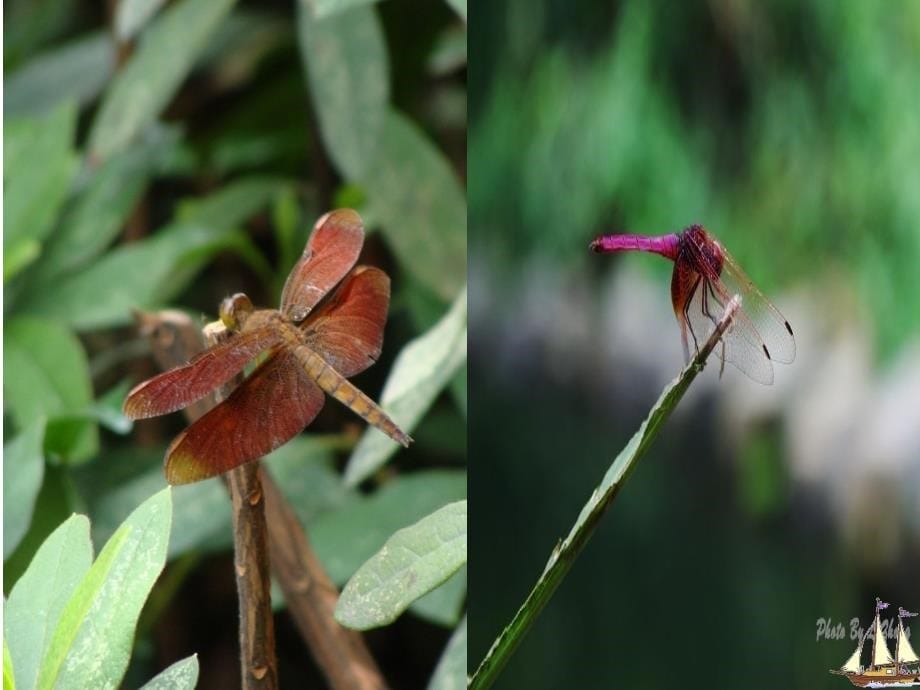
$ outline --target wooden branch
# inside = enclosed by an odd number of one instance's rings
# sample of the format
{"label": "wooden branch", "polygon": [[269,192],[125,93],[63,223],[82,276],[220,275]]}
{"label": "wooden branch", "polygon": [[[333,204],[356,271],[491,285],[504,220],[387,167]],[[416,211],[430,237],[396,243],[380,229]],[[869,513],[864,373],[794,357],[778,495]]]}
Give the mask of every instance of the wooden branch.
{"label": "wooden branch", "polygon": [[[241,686],[244,690],[277,690],[278,683],[273,614],[271,604],[267,531],[262,488],[259,476],[259,460],[233,469],[223,477],[231,497],[234,546],[234,570],[238,595]],[[231,334],[218,322],[206,326],[203,332],[209,347],[225,340]],[[239,374],[213,397],[215,405],[227,397],[243,379]]]}
{"label": "wooden branch", "polygon": [[278,687],[277,665],[275,653],[275,641],[271,603],[267,529],[259,462],[252,462],[230,471],[227,475],[227,482],[231,495],[234,532],[236,578],[239,603],[242,686],[245,690],[268,690]]}
{"label": "wooden branch", "polygon": [[[331,687],[337,690],[378,690],[388,688],[360,633],[340,626],[333,617],[338,591],[315,554],[294,511],[269,474],[260,471],[267,526],[271,568],[284,593],[289,612]],[[190,318],[182,312],[166,311],[152,314],[137,312],[134,317],[142,332],[149,340],[156,360],[165,369],[183,364],[203,348],[201,333]],[[198,404],[185,409],[188,420],[192,422],[211,407]]]}
{"label": "wooden branch", "polygon": [[323,669],[331,687],[340,690],[350,689],[379,690],[387,687],[385,682],[360,633],[343,627],[332,616],[340,594],[315,554],[292,508],[273,481],[264,481],[267,518],[271,529],[270,550],[272,567],[284,593],[288,607],[301,634],[310,647],[317,662]]}

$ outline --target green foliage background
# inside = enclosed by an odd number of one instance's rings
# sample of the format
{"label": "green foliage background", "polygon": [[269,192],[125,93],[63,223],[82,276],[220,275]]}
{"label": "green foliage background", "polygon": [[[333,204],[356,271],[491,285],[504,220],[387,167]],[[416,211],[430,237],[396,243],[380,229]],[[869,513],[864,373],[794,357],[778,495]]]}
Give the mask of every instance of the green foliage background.
{"label": "green foliage background", "polygon": [[[397,530],[466,495],[465,353],[466,207],[464,188],[466,133],[466,3],[271,2],[133,0],[109,4],[27,0],[5,6],[4,101],[4,584],[7,595],[47,535],[74,511],[88,514],[97,550],[130,512],[165,485],[160,464],[167,442],[183,425],[178,415],[132,428],[119,413],[126,391],[153,372],[146,343],[131,327],[131,310],[179,306],[203,321],[212,319],[222,296],[244,290],[257,305],[272,306],[317,217],[330,208],[352,205],[362,213],[369,234],[362,260],[385,268],[393,281],[393,295],[382,360],[355,381],[374,398],[386,397],[418,442],[399,456],[358,439],[364,427],[331,402],[308,432],[267,462],[301,516],[324,563],[340,586]],[[229,509],[223,487],[215,481],[174,490],[168,569],[151,594],[126,682],[135,686],[179,657],[199,652],[202,688],[221,681],[221,646],[229,646],[230,678],[237,672],[235,635],[215,636],[214,631],[235,629],[235,595],[208,600],[200,591],[223,590],[231,574]],[[380,655],[384,674],[397,686],[427,683],[463,613],[466,574],[462,572],[421,600],[378,643],[382,649],[401,649],[405,639],[419,642],[412,654]],[[319,682],[295,633],[282,627],[278,638],[294,637],[287,657],[281,652],[281,674],[288,684]],[[196,618],[209,621],[211,633],[196,634]],[[450,682],[452,675],[439,669],[434,688]],[[407,353],[388,376],[401,350],[414,341]],[[340,474],[351,451],[347,485]],[[451,657],[440,668],[458,667]],[[420,393],[407,401],[406,388]]]}
{"label": "green foliage background", "polygon": [[673,231],[699,220],[716,232],[764,289],[806,279],[831,265],[850,276],[870,315],[883,354],[904,343],[920,319],[915,267],[920,256],[920,195],[920,124],[915,83],[920,50],[920,10],[915,3],[776,3],[562,2],[529,3],[513,0],[479,5],[470,49],[472,79],[470,160],[471,233],[481,249],[543,253],[568,264],[583,258],[583,237],[627,227],[650,235]]}

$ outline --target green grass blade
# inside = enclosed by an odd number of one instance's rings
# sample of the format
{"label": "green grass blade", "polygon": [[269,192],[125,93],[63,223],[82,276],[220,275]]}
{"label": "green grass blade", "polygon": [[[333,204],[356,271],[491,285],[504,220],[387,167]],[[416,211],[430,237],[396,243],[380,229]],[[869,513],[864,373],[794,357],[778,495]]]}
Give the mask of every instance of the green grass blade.
{"label": "green grass blade", "polygon": [[481,690],[490,686],[497,677],[572,565],[606,511],[634,468],[637,461],[650,446],[664,422],[674,410],[694,379],[703,368],[706,360],[729,325],[741,301],[736,296],[729,304],[715,331],[693,359],[665,389],[638,430],[612,463],[600,484],[594,491],[582,510],[565,540],[555,547],[542,574],[513,619],[498,636],[470,680],[470,688]]}

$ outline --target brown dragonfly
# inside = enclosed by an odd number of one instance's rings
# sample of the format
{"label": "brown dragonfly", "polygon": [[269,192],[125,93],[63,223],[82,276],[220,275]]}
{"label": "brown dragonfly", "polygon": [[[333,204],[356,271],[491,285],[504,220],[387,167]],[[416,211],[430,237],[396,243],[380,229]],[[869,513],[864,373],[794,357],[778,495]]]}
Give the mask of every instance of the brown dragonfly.
{"label": "brown dragonfly", "polygon": [[373,364],[380,355],[390,296],[389,278],[382,270],[367,266],[354,267],[364,242],[362,218],[351,209],[330,211],[317,221],[303,254],[286,281],[279,309],[254,310],[251,300],[241,292],[224,300],[220,308],[220,320],[233,335],[196,356],[187,364],[161,374],[136,386],[127,396],[123,411],[128,418],[139,419],[166,414],[185,407],[232,379],[250,362],[265,352],[265,360],[229,396],[174,439],[166,452],[165,473],[170,484],[183,484],[215,476],[268,453],[301,432],[317,415],[329,394],[406,448],[412,440],[377,404],[347,380]]}

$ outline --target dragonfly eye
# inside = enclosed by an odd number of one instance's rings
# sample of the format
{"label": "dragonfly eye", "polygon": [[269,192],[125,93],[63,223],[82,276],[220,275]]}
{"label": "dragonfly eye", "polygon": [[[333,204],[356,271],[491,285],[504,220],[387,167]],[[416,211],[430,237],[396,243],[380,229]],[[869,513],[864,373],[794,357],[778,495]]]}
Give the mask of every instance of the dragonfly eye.
{"label": "dragonfly eye", "polygon": [[253,311],[253,305],[247,296],[242,293],[237,293],[232,296],[225,298],[220,305],[219,314],[221,322],[230,330],[238,330],[242,328],[247,318]]}

